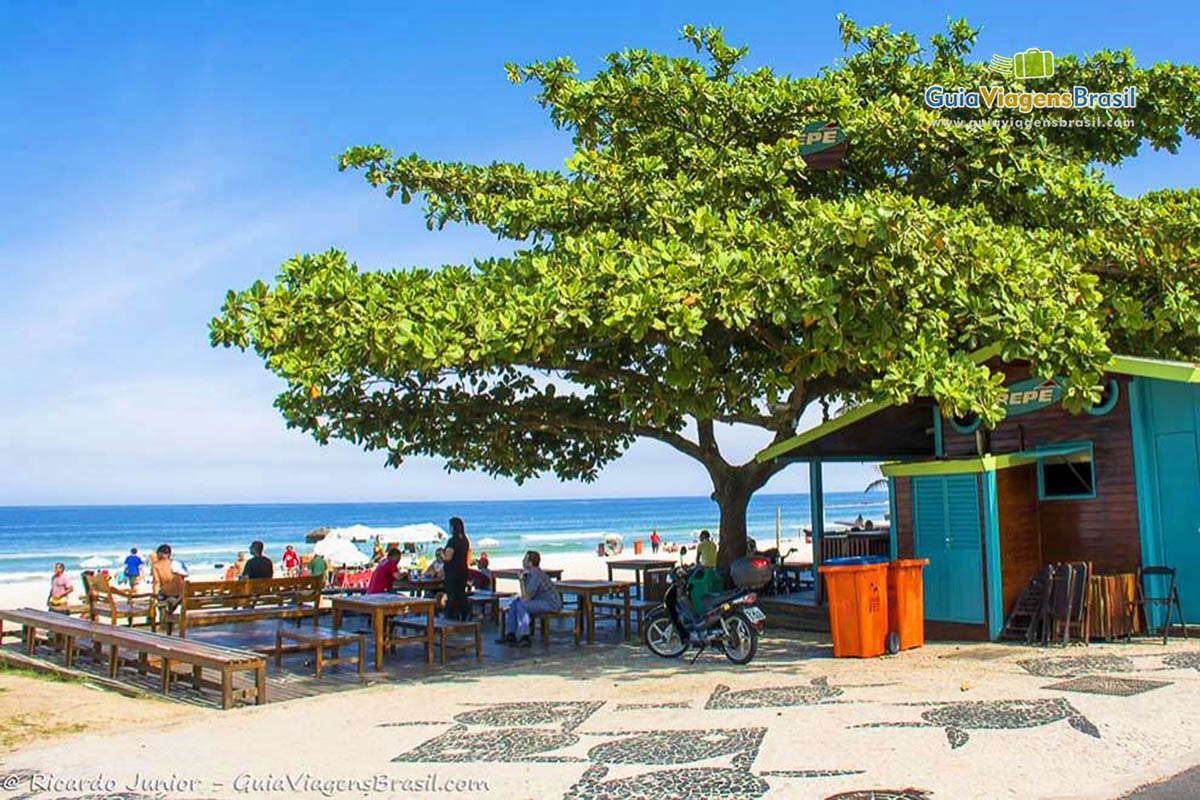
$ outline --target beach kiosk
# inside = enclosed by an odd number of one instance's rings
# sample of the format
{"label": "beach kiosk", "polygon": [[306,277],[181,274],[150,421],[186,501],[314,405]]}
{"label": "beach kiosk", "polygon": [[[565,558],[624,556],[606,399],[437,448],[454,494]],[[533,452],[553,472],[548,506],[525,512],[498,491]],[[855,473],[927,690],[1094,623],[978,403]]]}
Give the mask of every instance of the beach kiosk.
{"label": "beach kiosk", "polygon": [[1101,403],[1074,414],[1061,406],[1063,379],[1035,377],[1026,362],[1000,363],[993,347],[975,353],[976,361],[1004,374],[1007,417],[991,431],[975,419],[948,419],[931,399],[921,397],[901,406],[880,401],[866,404],[761,452],[757,457],[810,464],[814,536],[821,535],[821,467],[829,461],[882,461],[891,494],[890,556],[930,559],[924,573],[925,630],[929,638],[993,640],[1001,635],[1006,617],[1027,584],[1046,563],[1087,561],[1098,574],[1132,574],[1141,566],[1175,567],[1183,612],[1189,625],[1200,624],[1200,365],[1116,355],[1108,364]]}

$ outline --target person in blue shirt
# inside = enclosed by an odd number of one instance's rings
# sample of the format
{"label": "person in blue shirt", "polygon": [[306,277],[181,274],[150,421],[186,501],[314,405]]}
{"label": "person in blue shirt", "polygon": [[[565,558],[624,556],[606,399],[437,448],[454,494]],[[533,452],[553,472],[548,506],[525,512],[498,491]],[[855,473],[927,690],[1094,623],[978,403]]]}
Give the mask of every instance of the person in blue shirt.
{"label": "person in blue shirt", "polygon": [[132,590],[136,591],[138,581],[140,580],[143,561],[138,554],[138,549],[134,547],[124,561],[124,575]]}

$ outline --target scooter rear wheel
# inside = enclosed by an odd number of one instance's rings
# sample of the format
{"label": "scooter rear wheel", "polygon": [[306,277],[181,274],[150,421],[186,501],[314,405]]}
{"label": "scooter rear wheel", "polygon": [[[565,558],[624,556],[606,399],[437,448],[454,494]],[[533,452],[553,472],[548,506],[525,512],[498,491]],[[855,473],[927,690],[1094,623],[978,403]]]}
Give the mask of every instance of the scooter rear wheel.
{"label": "scooter rear wheel", "polygon": [[723,642],[723,647],[726,657],[732,662],[739,665],[748,664],[754,657],[757,650],[759,634],[755,626],[741,610],[726,614],[723,620],[732,637]]}
{"label": "scooter rear wheel", "polygon": [[678,658],[686,652],[689,646],[688,642],[679,636],[679,632],[665,609],[661,608],[648,614],[643,634],[643,640],[652,653],[664,658]]}

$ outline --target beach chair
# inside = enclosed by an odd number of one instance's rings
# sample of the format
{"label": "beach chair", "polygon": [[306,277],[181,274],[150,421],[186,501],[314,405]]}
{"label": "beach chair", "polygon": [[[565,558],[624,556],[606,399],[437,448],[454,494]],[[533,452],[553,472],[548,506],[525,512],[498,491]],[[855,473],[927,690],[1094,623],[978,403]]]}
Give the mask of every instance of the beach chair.
{"label": "beach chair", "polygon": [[[1176,582],[1176,568],[1161,566],[1139,567],[1136,574],[1134,600],[1128,603],[1126,613],[1126,640],[1130,642],[1132,626],[1131,618],[1135,607],[1140,609],[1148,631],[1151,617],[1148,608],[1166,608],[1166,615],[1162,628],[1163,645],[1168,643],[1172,614],[1172,609],[1177,610],[1184,640],[1188,638],[1186,623],[1182,610]],[[1150,577],[1155,583],[1160,585],[1164,581],[1168,584],[1165,594],[1158,595],[1147,592],[1146,577]]]}

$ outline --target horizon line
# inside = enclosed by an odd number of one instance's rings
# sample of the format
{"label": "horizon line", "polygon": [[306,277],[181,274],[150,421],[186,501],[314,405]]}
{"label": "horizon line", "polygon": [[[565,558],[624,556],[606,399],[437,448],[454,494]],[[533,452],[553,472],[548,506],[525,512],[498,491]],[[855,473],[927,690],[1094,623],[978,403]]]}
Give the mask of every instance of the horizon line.
{"label": "horizon line", "polygon": [[[302,505],[407,505],[429,503],[497,503],[520,502],[589,502],[623,500],[712,499],[703,495],[633,495],[631,496],[575,497],[487,498],[483,499],[454,498],[422,500],[349,500],[327,501],[256,501],[125,503],[60,503],[0,504],[0,510],[15,509],[125,508],[186,507],[215,506],[279,506]],[[875,491],[847,490],[826,490],[823,495],[855,493],[865,495],[886,494],[885,488]],[[800,492],[772,492],[756,493],[753,497],[811,496],[810,492]]]}

